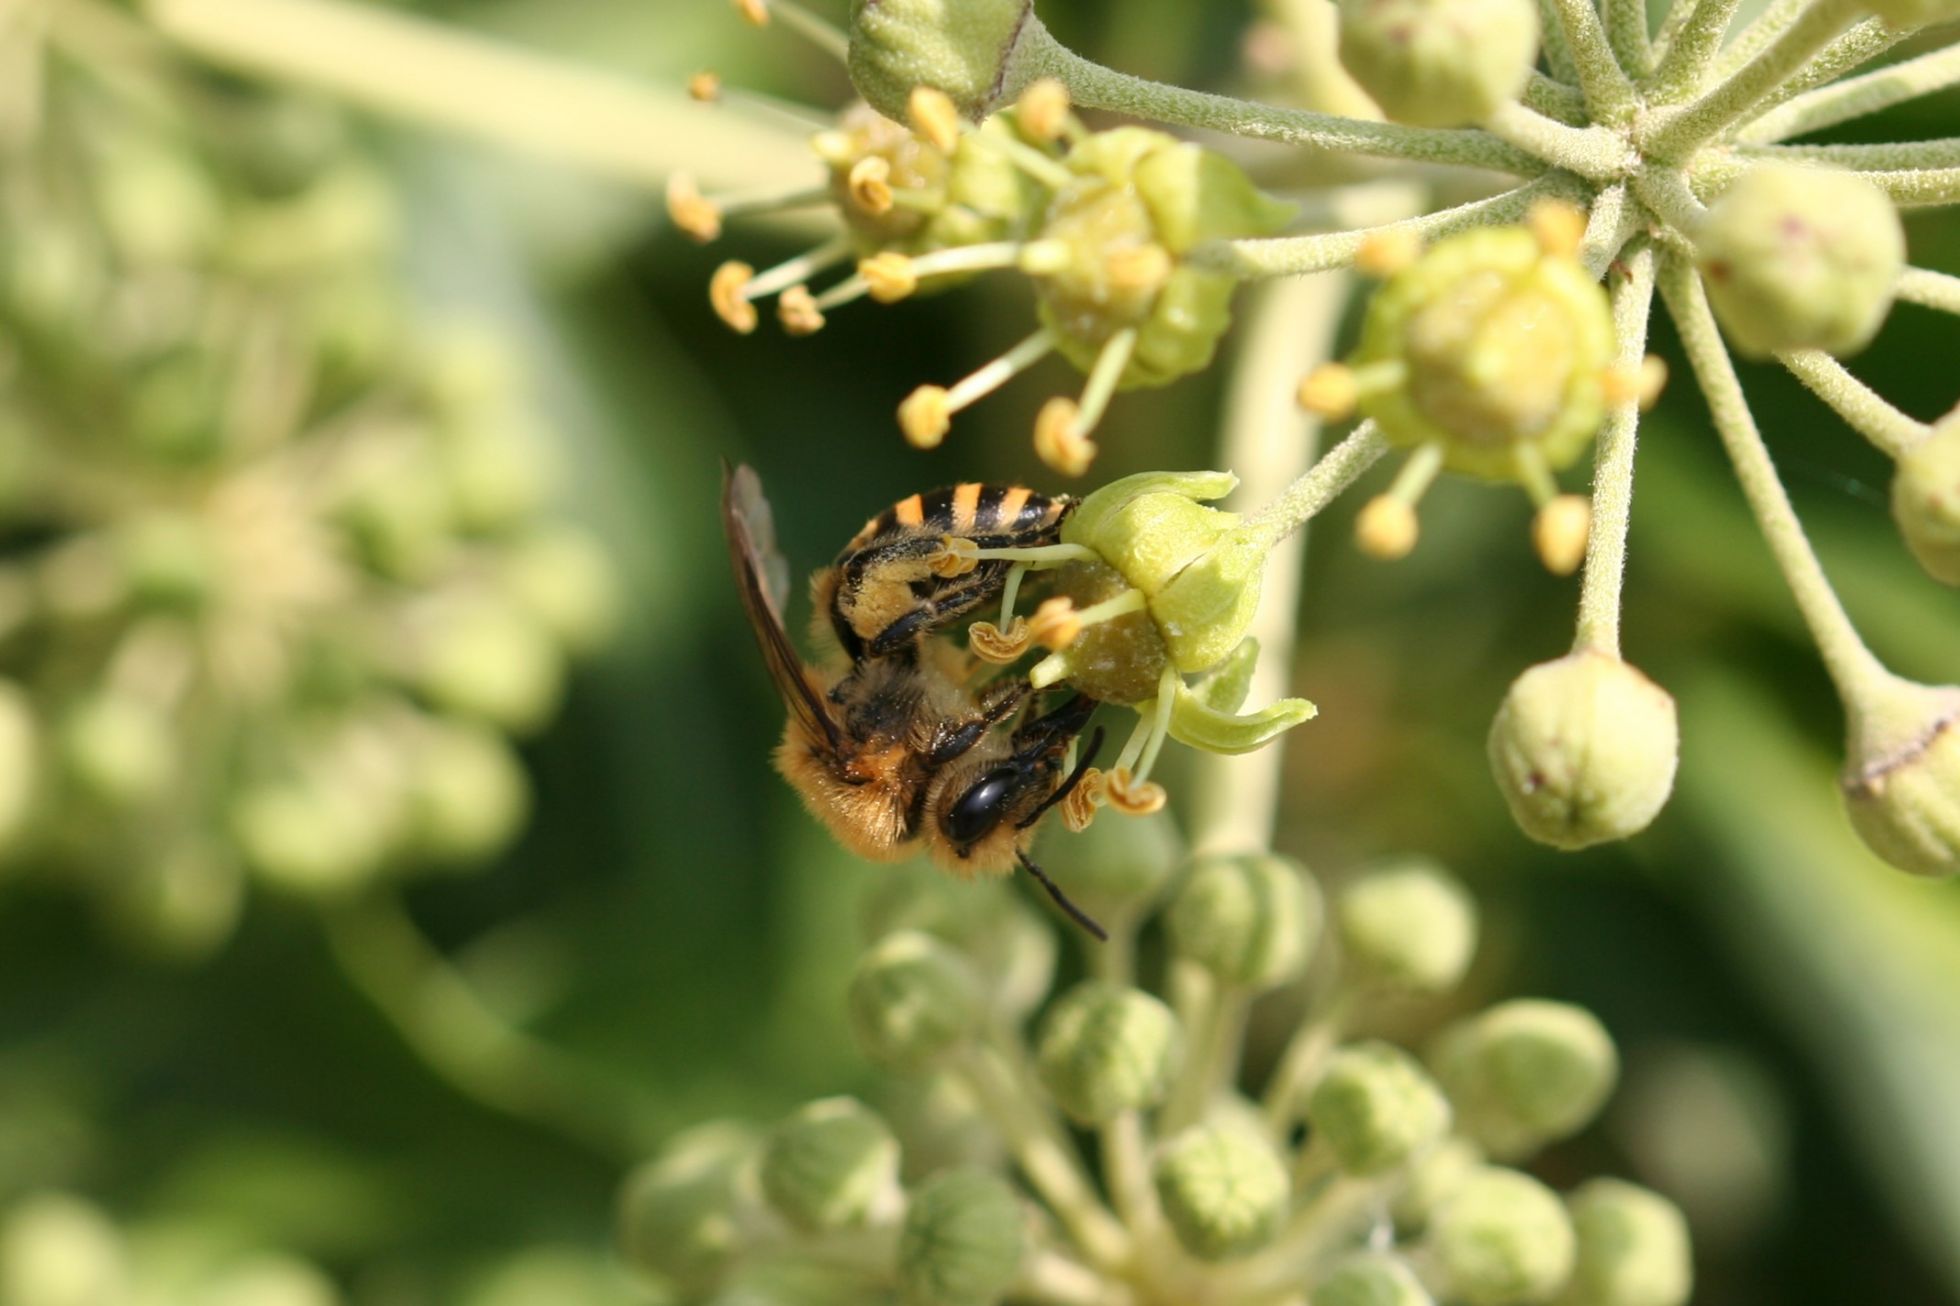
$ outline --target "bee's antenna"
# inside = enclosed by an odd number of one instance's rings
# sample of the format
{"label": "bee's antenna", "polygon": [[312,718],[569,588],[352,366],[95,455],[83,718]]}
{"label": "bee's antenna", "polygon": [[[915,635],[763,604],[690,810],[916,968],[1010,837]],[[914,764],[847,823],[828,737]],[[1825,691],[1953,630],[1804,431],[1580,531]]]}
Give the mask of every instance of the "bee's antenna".
{"label": "bee's antenna", "polygon": [[1070,900],[1045,872],[1024,853],[1017,853],[1019,862],[1036,880],[1070,918],[1099,941],[1107,942],[1108,936],[1105,929]]}
{"label": "bee's antenna", "polygon": [[1104,739],[1104,731],[1099,726],[1092,734],[1087,747],[1081,759],[1062,784],[1031,812],[1017,824],[1016,829],[1025,829],[1031,826],[1050,808],[1064,800],[1069,794],[1085,777],[1099,751]]}

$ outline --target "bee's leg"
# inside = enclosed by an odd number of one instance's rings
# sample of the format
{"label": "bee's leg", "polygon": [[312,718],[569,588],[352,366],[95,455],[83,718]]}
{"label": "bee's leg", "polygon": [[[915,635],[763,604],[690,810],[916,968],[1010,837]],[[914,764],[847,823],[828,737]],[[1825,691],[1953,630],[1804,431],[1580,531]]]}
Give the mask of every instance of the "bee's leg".
{"label": "bee's leg", "polygon": [[1015,758],[1031,761],[1047,753],[1059,754],[1085,727],[1100,701],[1078,692],[1057,708],[1033,717],[1017,728],[1012,739]]}
{"label": "bee's leg", "polygon": [[1006,567],[996,563],[986,565],[956,582],[944,582],[933,587],[930,598],[925,598],[872,637],[867,647],[871,657],[888,656],[934,630],[966,615],[998,592]]}
{"label": "bee's leg", "polygon": [[971,750],[994,727],[1018,711],[1031,692],[1025,680],[1007,679],[992,682],[983,690],[976,715],[948,728],[938,736],[929,752],[929,758],[934,766],[943,765]]}

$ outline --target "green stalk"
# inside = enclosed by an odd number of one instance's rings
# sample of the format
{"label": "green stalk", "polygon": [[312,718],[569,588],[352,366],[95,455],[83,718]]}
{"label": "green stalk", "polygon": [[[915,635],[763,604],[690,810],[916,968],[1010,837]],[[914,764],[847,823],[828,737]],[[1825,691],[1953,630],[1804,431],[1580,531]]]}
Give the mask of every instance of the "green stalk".
{"label": "green stalk", "polygon": [[1797,95],[1750,124],[1738,135],[1741,142],[1767,144],[1821,130],[1882,111],[1888,107],[1960,84],[1960,42],[1902,62]]}
{"label": "green stalk", "polygon": [[1854,429],[1894,460],[1925,438],[1930,428],[1897,409],[1850,373],[1836,358],[1815,349],[1779,352],[1777,360]]}
{"label": "green stalk", "polygon": [[1799,70],[1862,13],[1859,0],[1818,0],[1754,58],[1693,103],[1648,138],[1645,152],[1649,158],[1679,159],[1732,124]]}
{"label": "green stalk", "polygon": [[[1575,651],[1590,649],[1619,657],[1622,586],[1634,480],[1634,462],[1639,416],[1637,403],[1630,400],[1614,407],[1601,431],[1596,446],[1591,523],[1587,546],[1574,646]],[[1635,370],[1644,358],[1655,277],[1655,253],[1648,245],[1627,258],[1628,274],[1611,292],[1616,335],[1619,344],[1618,367]]]}

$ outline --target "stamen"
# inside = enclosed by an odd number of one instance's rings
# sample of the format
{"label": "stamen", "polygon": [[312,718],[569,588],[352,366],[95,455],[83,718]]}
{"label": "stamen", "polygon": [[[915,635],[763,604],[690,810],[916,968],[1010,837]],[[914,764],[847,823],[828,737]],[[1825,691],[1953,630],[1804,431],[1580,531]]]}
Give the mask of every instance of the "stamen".
{"label": "stamen", "polygon": [[1014,611],[1019,589],[1030,567],[1024,564],[1018,564],[1010,567],[1004,579],[1002,593],[1001,623],[1011,631],[1014,625],[1020,623]]}
{"label": "stamen", "polygon": [[862,275],[853,274],[817,296],[815,302],[816,308],[826,312],[862,297],[868,293],[869,287]]}
{"label": "stamen", "polygon": [[687,92],[691,99],[701,103],[715,103],[721,96],[721,79],[713,70],[702,70],[690,75],[686,85]]}
{"label": "stamen", "polygon": [[773,15],[780,16],[784,24],[827,53],[842,61],[848,56],[849,38],[845,33],[826,20],[790,0],[732,0],[744,20],[757,27],[766,26]]}
{"label": "stamen", "polygon": [[1031,276],[1051,276],[1065,268],[1072,262],[1073,254],[1067,243],[1057,239],[1033,240],[1022,246],[1016,263],[1019,269]]}
{"label": "stamen", "polygon": [[1067,128],[1070,116],[1070,98],[1066,86],[1055,78],[1045,77],[1036,80],[1023,91],[1016,103],[1016,121],[1021,131],[1030,138],[1045,143],[1056,141]]}
{"label": "stamen", "polygon": [[1562,576],[1573,574],[1585,556],[1591,525],[1591,505],[1585,497],[1574,494],[1563,494],[1555,497],[1537,511],[1532,524],[1533,545],[1542,563],[1552,573]]}
{"label": "stamen", "polygon": [[1388,490],[1365,506],[1356,521],[1357,545],[1368,555],[1386,560],[1400,559],[1412,551],[1419,537],[1419,525],[1415,510],[1417,504],[1442,467],[1445,453],[1441,443],[1431,443],[1420,447],[1407,459]]}
{"label": "stamen", "polygon": [[721,206],[702,195],[691,175],[679,171],[670,175],[665,190],[666,210],[674,226],[698,243],[710,243],[721,234],[724,211]]}
{"label": "stamen", "polygon": [[757,323],[757,313],[744,292],[755,274],[750,264],[732,260],[721,264],[711,276],[709,291],[710,301],[717,315],[732,329],[742,334],[752,333]]}
{"label": "stamen", "polygon": [[816,306],[815,300],[806,286],[799,283],[786,289],[779,298],[777,308],[778,318],[785,331],[792,336],[806,336],[821,330],[827,320]]}
{"label": "stamen", "polygon": [[893,189],[889,180],[891,170],[889,161],[880,155],[866,155],[851,167],[847,179],[847,194],[856,207],[869,216],[880,216],[890,211],[894,203]]}
{"label": "stamen", "polygon": [[1047,328],[1041,328],[949,389],[935,385],[920,385],[900,405],[897,418],[908,442],[921,450],[936,447],[948,432],[952,415],[995,390],[1053,350],[1054,338]]}
{"label": "stamen", "polygon": [[1096,561],[1101,557],[1095,550],[1086,546],[1073,544],[1058,544],[1042,546],[1017,546],[983,547],[975,549],[975,557],[981,559],[1008,559],[1042,569],[1077,561]]}
{"label": "stamen", "polygon": [[1121,768],[1115,768],[1104,778],[1103,795],[1108,805],[1128,815],[1142,816],[1152,814],[1164,808],[1167,802],[1167,792],[1162,785],[1150,781],[1137,779]]}
{"label": "stamen", "polygon": [[1104,345],[1086,383],[1079,406],[1065,399],[1051,399],[1038,414],[1035,435],[1035,450],[1045,463],[1066,475],[1081,475],[1087,470],[1096,453],[1096,445],[1087,438],[1099,422],[1129,362],[1139,334],[1133,326],[1117,332]]}
{"label": "stamen", "polygon": [[1419,257],[1423,242],[1420,233],[1405,227],[1391,227],[1367,232],[1355,252],[1355,268],[1363,274],[1372,277],[1386,278],[1406,267]]}
{"label": "stamen", "polygon": [[1075,180],[1075,175],[1064,165],[1040,150],[1016,140],[1000,135],[983,135],[976,139],[1002,154],[1014,165],[1039,184],[1051,190],[1059,190]]}
{"label": "stamen", "polygon": [[927,383],[917,387],[900,404],[897,411],[898,422],[905,439],[912,447],[923,450],[938,447],[950,427],[951,408],[948,389]]}
{"label": "stamen", "polygon": [[968,644],[970,651],[982,661],[996,665],[1006,665],[1018,660],[1033,644],[1030,624],[1025,618],[1015,617],[1004,631],[994,623],[984,621],[974,622],[968,629]]}
{"label": "stamen", "polygon": [[956,147],[960,130],[964,124],[956,107],[948,96],[934,88],[921,86],[913,89],[908,99],[907,112],[909,123],[917,134],[944,154],[950,155]]}
{"label": "stamen", "polygon": [[1060,805],[1064,825],[1071,833],[1079,833],[1087,829],[1092,822],[1097,808],[1105,797],[1105,775],[1099,768],[1089,767],[1083,773],[1082,779]]}
{"label": "stamen", "polygon": [[1030,639],[1051,651],[1060,651],[1076,639],[1082,628],[1082,621],[1071,600],[1064,596],[1054,596],[1039,605],[1029,626]]}
{"label": "stamen", "polygon": [[883,251],[859,261],[857,275],[865,284],[871,297],[881,303],[892,303],[908,297],[918,288],[918,277],[913,258],[894,251]]}
{"label": "stamen", "polygon": [[1514,463],[1519,481],[1535,505],[1541,508],[1550,503],[1559,493],[1555,477],[1546,462],[1541,449],[1535,445],[1521,445],[1514,452]]}
{"label": "stamen", "polygon": [[1665,360],[1658,355],[1648,354],[1641,360],[1639,389],[1635,399],[1642,413],[1651,410],[1658,401],[1668,378],[1668,369]]}
{"label": "stamen", "polygon": [[1553,199],[1540,199],[1533,204],[1527,214],[1527,222],[1546,257],[1565,259],[1575,258],[1582,244],[1586,227],[1586,216],[1579,208],[1565,201]]}
{"label": "stamen", "polygon": [[980,560],[978,547],[971,539],[942,535],[938,549],[926,558],[927,567],[940,578],[951,579],[970,573],[977,568]]}
{"label": "stamen", "polygon": [[1296,397],[1299,406],[1306,411],[1330,420],[1341,420],[1353,411],[1359,396],[1353,369],[1342,363],[1330,362],[1317,366],[1300,381]]}
{"label": "stamen", "polygon": [[1161,676],[1151,733],[1137,766],[1136,779],[1139,784],[1150,775],[1167,736],[1177,692],[1181,687],[1181,679],[1175,665],[1167,665]]}
{"label": "stamen", "polygon": [[843,261],[852,250],[848,238],[840,236],[771,268],[757,276],[742,289],[742,297],[751,300],[761,299],[806,281],[811,276]]}
{"label": "stamen", "polygon": [[1153,242],[1110,251],[1104,260],[1105,275],[1113,288],[1119,291],[1135,293],[1153,293],[1167,281],[1174,269],[1174,261],[1168,251]]}
{"label": "stamen", "polygon": [[770,15],[764,0],[733,0],[734,7],[743,20],[755,27],[762,27],[768,24]]}

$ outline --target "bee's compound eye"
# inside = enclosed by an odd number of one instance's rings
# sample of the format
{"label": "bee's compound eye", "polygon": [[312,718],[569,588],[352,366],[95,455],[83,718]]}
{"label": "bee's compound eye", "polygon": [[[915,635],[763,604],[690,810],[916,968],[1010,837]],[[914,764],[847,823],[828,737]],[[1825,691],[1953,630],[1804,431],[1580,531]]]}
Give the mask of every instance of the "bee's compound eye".
{"label": "bee's compound eye", "polygon": [[1006,767],[987,772],[955,802],[945,819],[945,834],[962,849],[978,841],[992,831],[1003,818],[1007,803],[1020,789],[1020,774],[1016,768]]}

